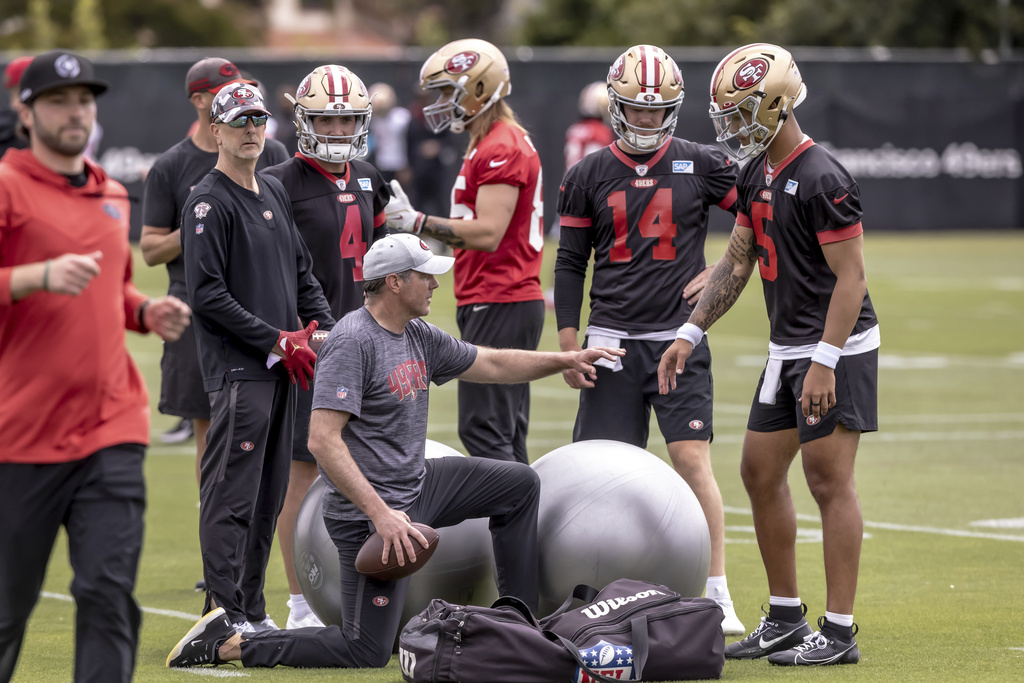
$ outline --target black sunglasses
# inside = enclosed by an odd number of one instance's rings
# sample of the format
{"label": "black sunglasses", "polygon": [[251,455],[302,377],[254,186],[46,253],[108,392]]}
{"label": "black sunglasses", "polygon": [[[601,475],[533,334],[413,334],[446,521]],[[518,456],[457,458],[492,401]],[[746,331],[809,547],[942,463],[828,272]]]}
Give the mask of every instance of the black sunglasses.
{"label": "black sunglasses", "polygon": [[244,128],[249,120],[251,120],[254,126],[258,127],[266,125],[268,118],[268,114],[260,115],[251,114],[247,115],[242,115],[227,123],[228,126],[234,128]]}

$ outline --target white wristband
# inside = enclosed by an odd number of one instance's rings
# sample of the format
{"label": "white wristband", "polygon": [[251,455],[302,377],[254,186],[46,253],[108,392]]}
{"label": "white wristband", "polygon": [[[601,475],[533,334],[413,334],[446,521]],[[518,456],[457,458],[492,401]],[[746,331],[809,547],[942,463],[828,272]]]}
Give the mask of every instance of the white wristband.
{"label": "white wristband", "polygon": [[829,344],[823,341],[819,341],[814,352],[811,357],[812,361],[833,369],[835,368],[842,354],[842,349]]}
{"label": "white wristband", "polygon": [[704,331],[696,325],[687,322],[680,327],[676,334],[676,339],[684,339],[690,342],[694,348],[696,347],[704,337]]}

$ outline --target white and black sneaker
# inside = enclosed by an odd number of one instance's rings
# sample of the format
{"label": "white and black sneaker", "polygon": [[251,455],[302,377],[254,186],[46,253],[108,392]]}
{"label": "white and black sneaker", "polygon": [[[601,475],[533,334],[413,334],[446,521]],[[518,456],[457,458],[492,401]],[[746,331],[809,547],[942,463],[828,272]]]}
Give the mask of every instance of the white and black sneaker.
{"label": "white and black sneaker", "polygon": [[182,418],[178,424],[165,431],[160,437],[161,443],[170,444],[182,443],[194,437],[194,427],[191,418]]}
{"label": "white and black sneaker", "polygon": [[798,665],[813,666],[847,664],[856,664],[861,657],[854,637],[859,630],[855,624],[849,641],[843,641],[831,633],[824,631],[826,621],[824,617],[820,617],[818,623],[820,630],[809,635],[800,645],[784,651],[776,652],[767,658],[770,663],[780,665]]}
{"label": "white and black sneaker", "polygon": [[[770,618],[762,605],[763,616],[759,624],[752,633],[740,641],[727,645],[725,649],[725,657],[731,659],[754,659],[764,657],[773,653],[788,650],[804,642],[804,639],[813,633],[805,618],[792,623]],[[806,613],[805,605],[802,610]]]}
{"label": "white and black sneaker", "polygon": [[166,658],[166,667],[177,668],[224,664],[218,655],[218,649],[225,641],[236,633],[223,608],[215,608],[202,617],[178,643]]}

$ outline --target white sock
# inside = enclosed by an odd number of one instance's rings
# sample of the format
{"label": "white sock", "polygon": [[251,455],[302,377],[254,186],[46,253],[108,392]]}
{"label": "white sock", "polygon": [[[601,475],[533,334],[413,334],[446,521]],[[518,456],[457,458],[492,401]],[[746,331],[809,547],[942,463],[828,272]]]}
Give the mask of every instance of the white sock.
{"label": "white sock", "polygon": [[853,616],[852,614],[848,615],[832,613],[826,610],[825,615],[827,622],[837,626],[852,627],[854,623]]}
{"label": "white sock", "polygon": [[784,597],[770,596],[769,605],[773,605],[781,607],[801,607],[802,603],[800,597]]}
{"label": "white sock", "polygon": [[728,599],[731,597],[728,589],[727,580],[725,575],[719,576],[709,576],[706,583],[705,596],[715,598],[724,598]]}
{"label": "white sock", "polygon": [[302,594],[290,594],[290,598],[287,604],[291,611],[291,615],[295,618],[301,618],[308,614],[311,610]]}

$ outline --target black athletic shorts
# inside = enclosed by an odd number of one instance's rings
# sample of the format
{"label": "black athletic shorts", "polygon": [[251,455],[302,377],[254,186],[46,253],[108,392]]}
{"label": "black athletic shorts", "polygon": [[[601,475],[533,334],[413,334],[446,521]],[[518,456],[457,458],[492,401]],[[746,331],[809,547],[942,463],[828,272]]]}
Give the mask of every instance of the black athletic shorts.
{"label": "black athletic shorts", "polygon": [[799,397],[802,392],[802,383],[811,363],[809,358],[784,361],[780,378],[781,385],[773,406],[759,403],[759,396],[764,379],[762,371],[748,420],[747,430],[758,432],[773,432],[797,428],[800,444],[830,435],[840,421],[850,431],[869,432],[877,431],[877,395],[878,349],[860,354],[841,357],[835,369],[837,404],[816,421],[814,415],[804,418]]}
{"label": "black athletic shorts", "polygon": [[612,439],[645,448],[648,440],[651,407],[655,410],[660,430],[667,443],[678,441],[711,440],[713,436],[712,412],[713,404],[713,381],[711,373],[711,353],[707,341],[698,345],[686,363],[683,374],[677,378],[677,388],[665,395],[659,394],[657,372],[661,356],[673,341],[648,341],[623,339],[620,344],[626,351],[620,372],[598,365],[595,387],[581,389],[573,440]]}
{"label": "black athletic shorts", "polygon": [[192,329],[187,329],[176,342],[164,342],[161,364],[161,385],[158,409],[160,413],[186,418],[210,420],[211,412],[209,396],[204,387],[201,369],[199,365],[196,338]]}

